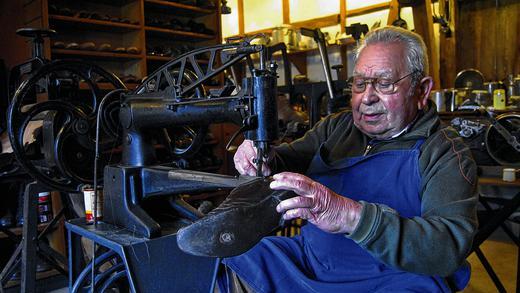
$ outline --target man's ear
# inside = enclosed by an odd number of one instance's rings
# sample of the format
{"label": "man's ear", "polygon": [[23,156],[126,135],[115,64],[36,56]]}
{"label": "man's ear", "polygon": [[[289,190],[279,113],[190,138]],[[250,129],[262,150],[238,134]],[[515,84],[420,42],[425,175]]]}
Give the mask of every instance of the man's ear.
{"label": "man's ear", "polygon": [[431,76],[427,76],[423,78],[422,78],[417,89],[419,91],[418,96],[418,109],[421,110],[426,107],[427,103],[429,97],[434,84],[433,79]]}

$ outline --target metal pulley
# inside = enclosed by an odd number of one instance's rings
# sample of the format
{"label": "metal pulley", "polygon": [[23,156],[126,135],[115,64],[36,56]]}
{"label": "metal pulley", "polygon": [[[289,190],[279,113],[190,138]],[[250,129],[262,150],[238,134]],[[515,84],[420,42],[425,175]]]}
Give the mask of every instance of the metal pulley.
{"label": "metal pulley", "polygon": [[[114,88],[125,89],[124,84],[114,75],[95,65],[79,61],[63,60],[57,60],[44,65],[33,73],[19,85],[8,109],[8,131],[10,142],[17,160],[27,173],[42,184],[55,190],[70,191],[76,191],[81,184],[92,184],[93,180],[92,171],[96,141],[94,134],[95,130],[97,110],[105,91],[99,88],[96,81],[103,77]],[[117,117],[113,117],[112,111],[107,111],[105,116],[104,131],[99,143],[101,150],[109,152],[117,143]],[[35,151],[28,150],[26,137],[33,136]],[[117,99],[106,108],[119,109]],[[107,153],[104,157],[108,161],[112,153]]]}
{"label": "metal pulley", "polygon": [[486,148],[489,154],[494,160],[502,165],[516,166],[520,166],[520,114],[516,113],[506,113],[508,114],[503,114],[492,120],[494,120],[487,130],[485,136],[485,142]]}

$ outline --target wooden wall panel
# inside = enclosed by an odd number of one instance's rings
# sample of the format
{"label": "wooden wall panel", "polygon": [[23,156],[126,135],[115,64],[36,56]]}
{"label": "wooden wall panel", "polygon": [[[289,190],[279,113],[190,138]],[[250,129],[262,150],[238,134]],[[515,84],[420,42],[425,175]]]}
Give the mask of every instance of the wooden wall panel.
{"label": "wooden wall panel", "polygon": [[456,1],[451,0],[445,5],[449,5],[449,17],[449,25],[451,32],[450,36],[441,32],[439,36],[439,51],[440,83],[440,88],[451,88],[454,86],[454,82],[457,72],[457,66],[456,62],[457,58],[456,50],[457,38],[457,29],[455,25],[458,14],[458,6]]}
{"label": "wooden wall panel", "polygon": [[24,20],[20,13],[23,9],[23,1],[0,1],[0,38],[3,44],[0,48],[0,58],[5,60],[7,68],[9,68],[25,60],[30,56],[31,52],[30,44],[27,43],[24,38],[20,37],[15,34],[16,29],[24,26]]}
{"label": "wooden wall panel", "polygon": [[430,0],[426,0],[417,5],[413,7],[413,12],[415,32],[422,36],[426,46],[428,48],[429,66],[429,74],[433,77],[434,83],[434,89],[440,89],[440,83],[439,64],[436,47],[436,43],[434,37],[433,27],[432,10],[432,5]]}
{"label": "wooden wall panel", "polygon": [[486,80],[502,80],[506,78],[508,74],[520,74],[518,66],[514,64],[518,62],[520,25],[519,23],[520,7],[520,1],[516,0],[497,0],[498,7],[495,6],[495,1],[488,1],[481,0],[477,1],[471,1],[459,2],[459,15],[457,19],[457,71],[467,68],[474,68],[480,70],[483,74]]}

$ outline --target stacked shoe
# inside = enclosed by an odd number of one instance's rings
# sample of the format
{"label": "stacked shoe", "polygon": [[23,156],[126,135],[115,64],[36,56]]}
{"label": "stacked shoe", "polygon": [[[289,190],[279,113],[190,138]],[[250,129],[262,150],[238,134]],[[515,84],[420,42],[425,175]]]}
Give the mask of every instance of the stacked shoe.
{"label": "stacked shoe", "polygon": [[214,257],[228,257],[241,254],[249,250],[265,236],[269,235],[273,231],[283,225],[282,215],[275,210],[276,206],[283,200],[296,196],[292,191],[270,189],[269,184],[272,179],[258,178],[241,185],[233,190],[220,206],[210,212],[203,218],[186,227],[179,230],[177,236],[177,242],[180,249],[192,255]]}

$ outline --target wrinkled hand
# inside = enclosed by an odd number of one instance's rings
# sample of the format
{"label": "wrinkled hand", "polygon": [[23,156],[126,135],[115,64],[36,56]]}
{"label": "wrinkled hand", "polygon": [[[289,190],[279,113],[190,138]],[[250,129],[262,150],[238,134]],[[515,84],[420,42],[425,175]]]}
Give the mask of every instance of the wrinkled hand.
{"label": "wrinkled hand", "polygon": [[[257,151],[252,140],[245,140],[238,148],[234,156],[234,161],[235,167],[239,173],[243,175],[256,176],[257,172],[256,163],[253,162],[257,155]],[[262,163],[262,170],[263,176],[268,176],[271,174],[271,170],[268,165],[273,156],[273,151],[271,150],[268,156],[267,162]]]}
{"label": "wrinkled hand", "polygon": [[276,208],[278,212],[284,213],[283,218],[287,220],[298,218],[304,219],[315,225],[322,230],[331,233],[350,233],[354,230],[358,223],[361,215],[362,205],[356,201],[337,194],[323,185],[303,175],[289,172],[283,172],[273,176],[273,180],[270,185],[270,189],[289,190],[295,192],[298,196],[280,202]]}

